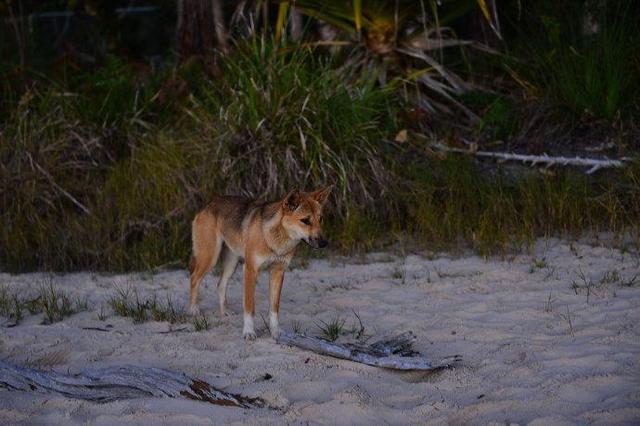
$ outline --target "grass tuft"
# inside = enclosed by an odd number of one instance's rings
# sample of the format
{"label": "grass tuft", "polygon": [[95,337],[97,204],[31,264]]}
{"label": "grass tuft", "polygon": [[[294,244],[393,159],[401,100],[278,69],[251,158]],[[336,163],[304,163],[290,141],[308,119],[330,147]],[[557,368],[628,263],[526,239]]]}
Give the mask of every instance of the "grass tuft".
{"label": "grass tuft", "polygon": [[175,306],[170,296],[167,296],[165,302],[160,302],[155,295],[152,299],[141,300],[137,289],[129,287],[116,287],[116,294],[109,299],[109,303],[115,314],[125,317],[131,317],[134,323],[142,323],[150,320],[157,321],[166,321],[172,324],[188,322],[188,317],[184,310]]}
{"label": "grass tuft", "polygon": [[[45,323],[49,324],[60,321],[66,317],[71,315],[75,312],[73,304],[68,294],[55,288],[50,280],[49,283],[43,283],[39,290],[39,303],[45,316]],[[75,306],[78,308],[81,306]]]}
{"label": "grass tuft", "polygon": [[52,280],[46,280],[40,284],[35,298],[22,298],[16,293],[11,291],[8,287],[4,286],[0,287],[0,315],[13,319],[16,325],[20,323],[24,316],[22,311],[26,310],[32,315],[44,313],[43,324],[50,324],[61,321],[65,318],[88,309],[88,304],[86,299],[80,298],[73,298],[66,292],[58,288],[54,285]]}
{"label": "grass tuft", "polygon": [[148,304],[151,317],[155,321],[166,321],[172,324],[177,323],[183,323],[188,321],[188,317],[184,310],[177,308],[172,301],[171,297],[167,295],[165,302],[159,302],[155,296],[153,298]]}
{"label": "grass tuft", "polygon": [[303,331],[303,327],[301,322],[296,320],[291,322],[292,331],[296,334],[301,334]]}
{"label": "grass tuft", "polygon": [[147,321],[146,303],[141,302],[137,290],[130,287],[117,287],[115,296],[113,296],[109,299],[109,303],[115,314],[125,317],[131,317],[134,323],[141,323]]}
{"label": "grass tuft", "polygon": [[210,326],[210,325],[207,318],[203,313],[202,315],[193,319],[193,323],[195,331],[199,332],[201,331],[205,331],[209,330]]}
{"label": "grass tuft", "polygon": [[320,330],[322,334],[321,337],[329,342],[333,342],[338,339],[339,336],[343,334],[344,329],[346,320],[339,317],[337,317],[327,322],[320,320],[316,325]]}

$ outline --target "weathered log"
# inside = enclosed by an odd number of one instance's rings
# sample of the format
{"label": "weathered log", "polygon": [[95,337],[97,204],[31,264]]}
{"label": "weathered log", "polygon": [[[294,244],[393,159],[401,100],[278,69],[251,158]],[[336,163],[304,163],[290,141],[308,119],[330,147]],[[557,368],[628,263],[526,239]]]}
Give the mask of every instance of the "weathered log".
{"label": "weathered log", "polygon": [[184,374],[157,368],[133,366],[121,366],[93,369],[85,369],[78,374],[72,375],[17,366],[0,361],[0,386],[11,390],[59,393],[68,397],[97,402],[109,402],[119,400],[146,397],[176,398],[180,397],[207,402],[217,405],[247,408],[256,408],[266,406],[260,398],[251,398],[219,390],[204,381],[192,378]]}
{"label": "weathered log", "polygon": [[435,361],[431,361],[419,356],[419,352],[415,351],[412,346],[416,339],[415,335],[409,331],[388,339],[381,340],[369,345],[365,345],[350,343],[341,344],[329,342],[320,338],[298,334],[282,333],[278,339],[278,343],[297,347],[318,353],[374,366],[398,370],[431,370],[451,367],[461,360],[461,356],[456,355]]}

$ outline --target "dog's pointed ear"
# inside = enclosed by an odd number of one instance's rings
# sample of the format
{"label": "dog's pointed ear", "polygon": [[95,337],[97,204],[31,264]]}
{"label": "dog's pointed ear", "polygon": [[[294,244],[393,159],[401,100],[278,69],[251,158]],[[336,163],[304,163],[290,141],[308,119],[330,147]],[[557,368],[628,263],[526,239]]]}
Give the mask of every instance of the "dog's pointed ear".
{"label": "dog's pointed ear", "polygon": [[291,191],[283,198],[282,203],[283,208],[288,211],[293,212],[299,207],[301,200],[301,195],[298,189],[295,189]]}
{"label": "dog's pointed ear", "polygon": [[310,197],[316,201],[321,205],[324,206],[329,196],[335,185],[333,184],[332,184],[324,188],[313,192],[309,194]]}

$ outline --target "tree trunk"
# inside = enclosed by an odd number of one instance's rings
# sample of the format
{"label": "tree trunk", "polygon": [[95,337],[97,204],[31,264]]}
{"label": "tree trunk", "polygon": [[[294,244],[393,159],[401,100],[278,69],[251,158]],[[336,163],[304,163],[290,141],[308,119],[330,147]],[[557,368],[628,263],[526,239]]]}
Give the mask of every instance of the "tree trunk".
{"label": "tree trunk", "polygon": [[22,2],[18,2],[18,16],[16,17],[13,10],[13,6],[10,2],[6,5],[9,11],[9,22],[13,31],[16,43],[16,47],[19,55],[20,65],[21,70],[25,69],[27,61],[27,37],[24,22],[24,14],[22,6]]}
{"label": "tree trunk", "polygon": [[[195,58],[201,61],[210,70],[215,70],[216,66],[215,61],[215,52],[217,35],[216,20],[220,21],[224,24],[224,19],[220,16],[214,16],[214,10],[222,10],[220,2],[212,0],[177,0],[177,50],[179,61],[182,64]],[[221,37],[224,41],[226,44],[226,39]]]}
{"label": "tree trunk", "polygon": [[228,35],[226,28],[225,21],[223,5],[221,0],[212,0],[212,11],[215,30],[216,37],[216,41],[219,49],[222,54],[228,53],[228,45],[227,41]]}

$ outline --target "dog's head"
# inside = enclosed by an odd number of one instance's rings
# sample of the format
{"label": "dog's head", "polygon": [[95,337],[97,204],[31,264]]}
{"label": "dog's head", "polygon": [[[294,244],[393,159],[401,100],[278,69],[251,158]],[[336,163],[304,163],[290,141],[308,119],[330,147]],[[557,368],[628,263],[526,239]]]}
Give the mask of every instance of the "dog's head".
{"label": "dog's head", "polygon": [[323,248],[327,246],[328,242],[324,237],[322,232],[323,212],[323,208],[334,185],[331,185],[322,189],[308,193],[303,193],[296,190],[290,192],[283,198],[281,206],[283,212],[282,223],[290,238],[301,240],[314,248]]}

